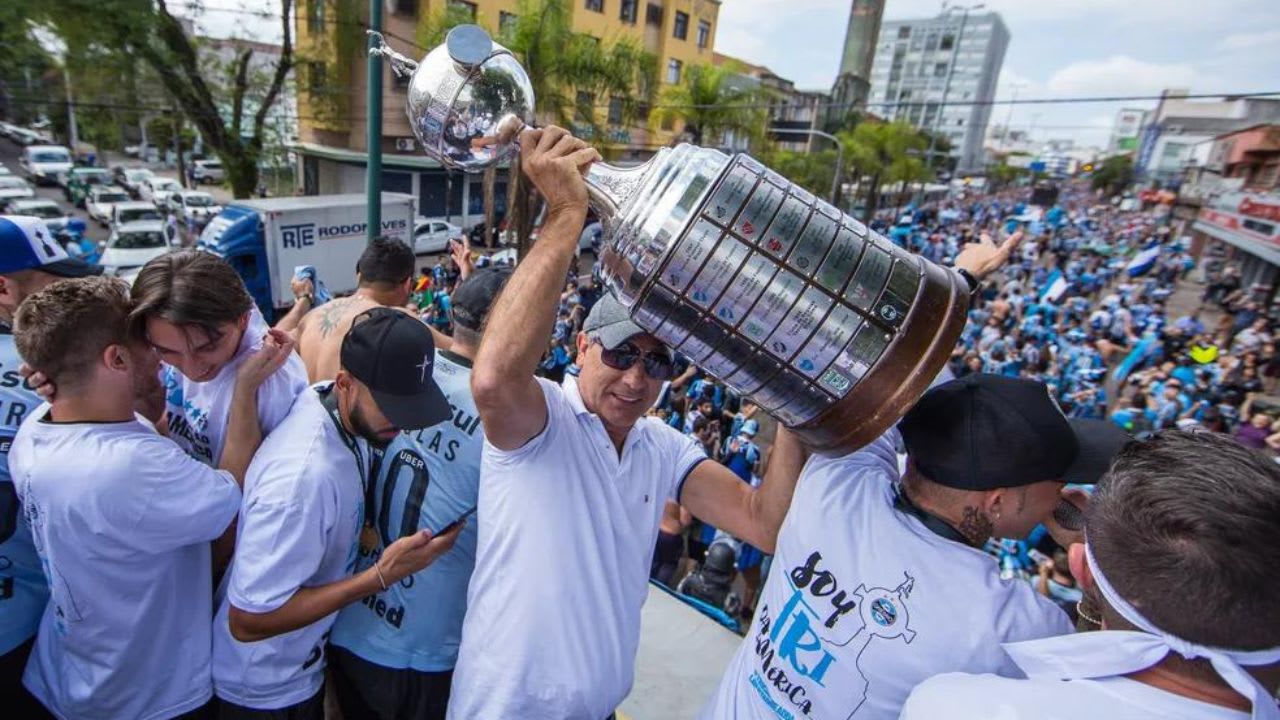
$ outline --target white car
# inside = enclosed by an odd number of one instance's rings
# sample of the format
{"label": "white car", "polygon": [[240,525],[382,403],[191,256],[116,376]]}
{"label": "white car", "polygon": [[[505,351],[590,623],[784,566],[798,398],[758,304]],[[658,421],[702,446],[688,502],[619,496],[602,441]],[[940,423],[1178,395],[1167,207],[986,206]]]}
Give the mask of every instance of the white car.
{"label": "white car", "polygon": [[197,185],[204,183],[219,184],[223,182],[224,178],[224,170],[220,161],[215,159],[209,159],[207,160],[197,160],[193,162],[193,165],[191,177]]}
{"label": "white car", "polygon": [[122,168],[116,175],[116,179],[121,187],[133,196],[140,198],[140,190],[142,183],[155,176],[151,170],[144,168]]}
{"label": "white car", "polygon": [[36,184],[56,184],[58,178],[61,174],[69,172],[73,165],[70,151],[65,146],[47,145],[30,145],[24,149],[20,163],[26,176]]}
{"label": "white car", "polygon": [[24,179],[11,175],[0,175],[0,205],[10,200],[34,197],[34,190]]}
{"label": "white car", "polygon": [[151,203],[144,201],[126,201],[116,203],[113,208],[109,223],[110,227],[114,229],[133,222],[146,220],[163,221],[163,213]]}
{"label": "white car", "polygon": [[177,216],[179,220],[185,222],[189,218],[201,222],[219,213],[222,209],[209,193],[191,190],[182,190],[170,194],[167,200],[167,210]]}
{"label": "white car", "polygon": [[90,218],[105,226],[109,225],[112,219],[115,205],[131,201],[127,192],[117,186],[94,186],[90,190],[85,203],[85,208]]}
{"label": "white car", "polygon": [[62,209],[56,201],[39,198],[31,198],[11,201],[6,209],[9,214],[35,216],[43,219],[50,231],[56,232],[62,229],[70,218],[66,212]]}
{"label": "white car", "polygon": [[158,207],[163,207],[170,194],[181,191],[183,188],[177,180],[165,177],[154,176],[139,183],[138,199],[152,202]]}
{"label": "white car", "polygon": [[416,255],[447,252],[450,239],[461,238],[465,235],[461,227],[438,218],[424,218],[418,217],[415,223],[413,248]]}
{"label": "white car", "polygon": [[107,273],[118,275],[129,270],[138,268],[157,256],[165,254],[172,249],[164,236],[164,223],[158,220],[144,220],[124,223],[116,227],[102,247],[102,253],[98,263],[103,266]]}

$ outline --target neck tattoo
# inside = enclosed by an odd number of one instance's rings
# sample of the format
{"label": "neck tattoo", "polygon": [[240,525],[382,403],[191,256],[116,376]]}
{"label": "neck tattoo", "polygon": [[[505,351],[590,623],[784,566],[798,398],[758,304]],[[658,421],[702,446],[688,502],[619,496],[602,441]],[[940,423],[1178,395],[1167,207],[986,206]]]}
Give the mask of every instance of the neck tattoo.
{"label": "neck tattoo", "polygon": [[974,506],[965,506],[962,518],[956,529],[975,547],[980,547],[993,535],[993,523]]}

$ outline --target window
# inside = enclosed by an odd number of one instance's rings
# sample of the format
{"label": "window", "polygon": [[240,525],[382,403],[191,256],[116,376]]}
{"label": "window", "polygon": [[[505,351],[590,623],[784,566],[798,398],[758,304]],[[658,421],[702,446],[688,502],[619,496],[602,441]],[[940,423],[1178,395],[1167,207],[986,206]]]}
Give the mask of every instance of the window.
{"label": "window", "polygon": [[957,125],[955,126],[963,126],[964,122],[963,119],[957,119],[955,124]]}
{"label": "window", "polygon": [[401,15],[416,16],[418,9],[418,0],[392,0],[390,7],[391,13]]}
{"label": "window", "polygon": [[711,29],[711,25],[709,22],[700,20],[698,24],[697,35],[697,47],[700,49],[706,49],[709,45],[709,41]]}
{"label": "window", "polygon": [[621,98],[614,97],[610,99],[608,110],[608,123],[615,126],[623,124],[623,103]]}
{"label": "window", "polygon": [[308,63],[308,90],[311,95],[319,95],[324,93],[327,87],[326,70],[325,63],[314,61]]}
{"label": "window", "polygon": [[620,20],[626,23],[635,25],[637,18],[637,0],[621,0],[620,9]]}
{"label": "window", "polygon": [[926,51],[933,52],[938,50],[938,35],[935,33],[929,33],[926,38],[925,47]]}
{"label": "window", "polygon": [[602,13],[604,12],[604,0],[585,0],[585,8],[590,11]]}
{"label": "window", "polygon": [[499,30],[500,34],[505,34],[514,31],[514,26],[518,19],[518,15],[509,12],[501,11],[499,19]]}
{"label": "window", "polygon": [[594,99],[593,94],[583,91],[578,91],[576,97],[575,119],[579,122],[586,123],[592,122],[594,113],[593,111]]}
{"label": "window", "polygon": [[948,63],[944,62],[936,63],[934,67],[934,77],[945,77],[947,73]]}
{"label": "window", "polygon": [[681,78],[682,62],[679,60],[673,58],[668,61],[666,78],[668,84],[679,84]]}
{"label": "window", "polygon": [[663,21],[663,10],[660,5],[649,3],[646,8],[646,22],[648,25],[661,26]]}
{"label": "window", "polygon": [[910,35],[910,26],[902,26],[898,28],[897,39],[907,39]]}
{"label": "window", "polygon": [[674,30],[673,34],[676,39],[687,40],[687,34],[689,23],[689,15],[683,12],[677,11],[675,15]]}
{"label": "window", "polygon": [[674,128],[674,118],[669,113],[663,117],[660,126],[661,130],[671,132]]}
{"label": "window", "polygon": [[463,10],[469,15],[470,19],[474,22],[477,16],[477,6],[475,2],[471,2],[467,0],[449,0],[450,7],[459,8]]}
{"label": "window", "polygon": [[324,4],[325,0],[311,0],[307,8],[308,30],[309,34],[322,34],[325,29],[325,19]]}
{"label": "window", "polygon": [[643,124],[647,124],[649,120],[651,111],[650,106],[646,103],[639,103],[636,107],[636,117],[639,122]]}
{"label": "window", "polygon": [[955,44],[955,36],[948,34],[942,36],[939,46],[939,50],[947,51],[952,50]]}

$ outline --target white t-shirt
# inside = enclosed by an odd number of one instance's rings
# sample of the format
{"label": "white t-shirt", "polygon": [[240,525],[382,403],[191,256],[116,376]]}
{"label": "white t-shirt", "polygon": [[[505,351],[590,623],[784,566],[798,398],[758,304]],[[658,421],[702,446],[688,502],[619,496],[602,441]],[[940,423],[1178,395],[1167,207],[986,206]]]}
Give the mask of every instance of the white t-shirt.
{"label": "white t-shirt", "polygon": [[[172,366],[162,364],[161,381],[165,389],[170,436],[191,456],[209,465],[217,466],[223,449],[237,371],[246,357],[259,350],[268,328],[256,306],[250,312],[250,319],[235,355],[211,381],[197,383],[188,379]],[[283,420],[294,400],[308,385],[306,368],[300,357],[294,352],[281,368],[260,385],[257,395],[258,416],[263,435],[267,435]]]}
{"label": "white t-shirt", "polygon": [[646,596],[649,568],[666,499],[678,496],[680,482],[706,457],[695,441],[652,417],[641,418],[627,436],[620,458],[599,417],[585,409],[575,384],[561,386],[539,378],[549,417],[541,434],[510,453],[485,444],[481,469],[477,560],[470,584],[460,654],[453,681],[448,717],[459,720],[498,718],[600,720],[612,712],[631,689],[639,637],[640,611]]}
{"label": "white t-shirt", "polygon": [[947,673],[922,682],[911,694],[902,710],[901,720],[932,720],[936,718],[986,720],[993,717],[1002,720],[1080,720],[1122,718],[1126,720],[1165,720],[1169,718],[1184,720],[1248,720],[1250,714],[1176,695],[1136,681],[1121,677],[1085,680],[1013,679],[991,675],[971,675],[959,673]]}
{"label": "white t-shirt", "polygon": [[212,611],[210,542],[226,531],[239,507],[240,491],[231,475],[199,463],[141,421],[106,423],[47,423],[48,404],[37,408],[21,425],[8,460],[51,591],[23,682],[56,716],[67,718],[170,718],[201,706],[211,698],[209,617]]}
{"label": "white t-shirt", "polygon": [[836,459],[813,455],[802,472],[751,628],[702,717],[711,719],[774,720],[779,717],[851,720],[896,718],[909,692],[919,682],[938,673],[959,671],[1021,675],[999,643],[1070,633],[1067,615],[1021,580],[1001,580],[995,559],[981,551],[937,536],[915,518],[893,508],[893,483],[899,476],[895,446],[899,434],[894,428],[857,453]]}
{"label": "white t-shirt", "polygon": [[261,641],[242,643],[231,637],[228,621],[229,604],[249,613],[267,613],[282,607],[299,588],[328,584],[349,577],[355,566],[364,509],[363,486],[370,455],[365,440],[355,439],[351,448],[335,425],[317,392],[332,385],[324,382],[300,395],[285,419],[264,441],[247,471],[244,499],[238,523],[236,551],[213,627],[213,679],[217,697],[245,707],[266,710],[277,709],[307,700],[320,690],[323,678],[325,642],[336,613],[305,627]]}

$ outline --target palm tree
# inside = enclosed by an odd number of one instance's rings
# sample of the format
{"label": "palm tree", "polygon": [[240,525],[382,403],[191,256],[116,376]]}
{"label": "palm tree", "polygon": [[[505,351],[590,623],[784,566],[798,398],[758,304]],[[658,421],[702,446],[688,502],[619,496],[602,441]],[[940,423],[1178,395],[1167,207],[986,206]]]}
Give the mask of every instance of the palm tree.
{"label": "palm tree", "polygon": [[744,132],[751,139],[758,140],[763,134],[768,115],[762,105],[764,94],[754,87],[744,86],[734,82],[737,72],[732,65],[720,67],[696,65],[688,68],[680,83],[666,88],[662,95],[663,107],[657,110],[658,119],[678,118],[685,122],[685,129],[694,144],[720,143],[725,132],[734,131]]}
{"label": "palm tree", "polygon": [[920,179],[927,173],[919,156],[927,144],[922,135],[907,123],[899,121],[888,123],[874,123],[863,121],[850,131],[843,132],[838,135],[847,155],[860,176],[870,176],[866,186],[863,222],[870,222],[877,209],[880,188],[884,182],[908,182]]}

